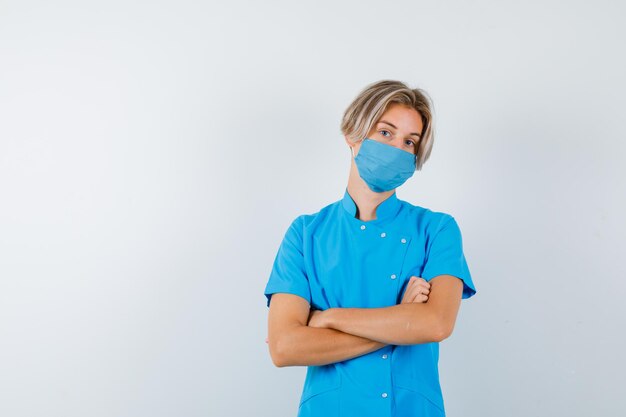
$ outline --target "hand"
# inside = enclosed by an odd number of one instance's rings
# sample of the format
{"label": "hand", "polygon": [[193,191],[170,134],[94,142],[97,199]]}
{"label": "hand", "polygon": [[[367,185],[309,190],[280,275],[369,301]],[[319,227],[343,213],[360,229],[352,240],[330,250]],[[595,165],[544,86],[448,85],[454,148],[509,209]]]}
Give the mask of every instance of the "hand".
{"label": "hand", "polygon": [[319,310],[311,309],[308,320],[308,327],[324,328],[328,327],[327,324],[328,315],[330,309],[324,310]]}
{"label": "hand", "polygon": [[430,283],[420,277],[415,276],[411,276],[403,296],[401,303],[425,303],[428,299],[428,295],[430,291]]}

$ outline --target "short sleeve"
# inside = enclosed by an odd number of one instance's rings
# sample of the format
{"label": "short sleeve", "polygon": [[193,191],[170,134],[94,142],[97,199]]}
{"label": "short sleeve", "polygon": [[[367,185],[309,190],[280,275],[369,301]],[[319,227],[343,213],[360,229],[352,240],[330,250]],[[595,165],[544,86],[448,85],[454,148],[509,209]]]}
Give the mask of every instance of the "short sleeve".
{"label": "short sleeve", "polygon": [[291,224],[287,230],[277,252],[269,278],[264,291],[267,301],[267,307],[269,307],[272,294],[278,292],[295,294],[307,300],[310,304],[311,300],[310,289],[305,267],[303,249],[303,229],[302,216],[298,216]]}
{"label": "short sleeve", "polygon": [[421,277],[428,281],[436,276],[444,274],[455,276],[459,278],[463,281],[463,288],[462,299],[468,298],[474,295],[476,291],[463,251],[462,237],[460,229],[454,217],[446,215],[435,235],[430,239],[427,250],[427,256],[424,268]]}

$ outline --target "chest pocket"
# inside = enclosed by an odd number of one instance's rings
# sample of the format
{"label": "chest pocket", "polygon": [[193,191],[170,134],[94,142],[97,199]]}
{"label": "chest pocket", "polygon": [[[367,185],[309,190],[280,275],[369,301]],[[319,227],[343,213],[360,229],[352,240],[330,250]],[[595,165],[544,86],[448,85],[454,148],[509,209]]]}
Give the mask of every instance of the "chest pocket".
{"label": "chest pocket", "polygon": [[420,252],[411,249],[413,237],[401,231],[380,231],[371,226],[366,234],[353,234],[332,240],[314,240],[313,264],[309,279],[313,307],[322,310],[332,307],[341,307],[370,308],[391,306],[398,303],[398,297],[407,278],[407,272],[421,271],[423,260],[407,255]]}

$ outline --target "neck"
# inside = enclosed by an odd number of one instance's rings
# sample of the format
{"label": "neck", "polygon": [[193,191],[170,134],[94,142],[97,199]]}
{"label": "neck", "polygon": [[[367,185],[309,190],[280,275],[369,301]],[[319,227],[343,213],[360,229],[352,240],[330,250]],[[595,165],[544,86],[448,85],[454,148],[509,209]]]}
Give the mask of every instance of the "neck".
{"label": "neck", "polygon": [[354,159],[352,159],[348,183],[347,188],[348,192],[356,204],[357,208],[356,218],[357,218],[363,221],[376,220],[376,209],[381,202],[385,200],[395,192],[395,189],[379,193],[372,191],[359,175]]}

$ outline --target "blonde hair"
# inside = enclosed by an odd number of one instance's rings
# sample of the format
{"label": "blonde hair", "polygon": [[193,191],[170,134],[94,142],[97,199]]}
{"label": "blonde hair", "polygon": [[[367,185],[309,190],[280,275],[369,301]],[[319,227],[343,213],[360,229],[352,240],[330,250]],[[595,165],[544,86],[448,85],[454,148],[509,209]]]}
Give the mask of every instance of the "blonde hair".
{"label": "blonde hair", "polygon": [[416,170],[420,170],[430,155],[433,146],[434,134],[432,101],[426,92],[420,88],[411,89],[403,82],[392,80],[381,80],[365,87],[352,102],[345,111],[341,123],[341,132],[352,142],[358,142],[367,136],[373,126],[381,117],[386,110],[390,103],[401,103],[414,109],[420,114],[423,124],[423,130],[416,151]]}

